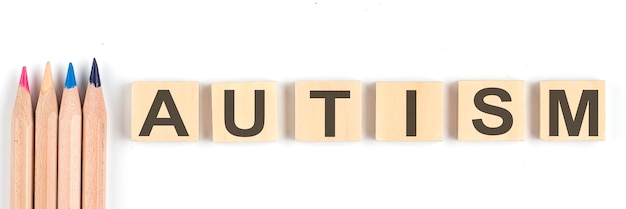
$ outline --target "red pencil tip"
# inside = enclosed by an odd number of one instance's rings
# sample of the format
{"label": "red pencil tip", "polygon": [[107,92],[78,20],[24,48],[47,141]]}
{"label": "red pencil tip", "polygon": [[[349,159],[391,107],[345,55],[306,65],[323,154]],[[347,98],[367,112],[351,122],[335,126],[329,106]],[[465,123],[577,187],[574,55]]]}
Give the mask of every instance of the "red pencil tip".
{"label": "red pencil tip", "polygon": [[19,85],[24,88],[29,92],[30,92],[28,80],[26,69],[25,65],[22,69],[22,71]]}

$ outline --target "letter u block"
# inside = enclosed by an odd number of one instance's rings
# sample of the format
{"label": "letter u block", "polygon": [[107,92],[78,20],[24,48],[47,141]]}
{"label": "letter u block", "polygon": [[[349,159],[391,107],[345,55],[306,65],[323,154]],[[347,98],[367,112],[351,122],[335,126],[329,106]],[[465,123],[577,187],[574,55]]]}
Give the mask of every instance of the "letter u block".
{"label": "letter u block", "polygon": [[131,139],[135,141],[197,141],[199,137],[199,82],[133,82],[132,86],[131,131]]}
{"label": "letter u block", "polygon": [[362,130],[362,110],[361,81],[299,81],[295,83],[295,139],[298,141],[357,141],[361,140]]}
{"label": "letter u block", "polygon": [[276,82],[242,82],[240,83],[215,83],[211,85],[212,93],[212,116],[213,138],[213,142],[244,142],[275,141],[278,139],[277,104],[277,86]]}
{"label": "letter u block", "polygon": [[545,140],[557,140],[561,141],[568,140],[604,140],[605,136],[605,82],[600,80],[590,80],[586,81],[541,81],[539,85],[540,93],[540,119],[539,123],[540,127],[540,139]]}
{"label": "letter u block", "polygon": [[502,81],[458,81],[458,141],[519,141],[525,139],[526,116],[525,107],[526,103],[525,94],[525,86],[524,81],[506,80]]}

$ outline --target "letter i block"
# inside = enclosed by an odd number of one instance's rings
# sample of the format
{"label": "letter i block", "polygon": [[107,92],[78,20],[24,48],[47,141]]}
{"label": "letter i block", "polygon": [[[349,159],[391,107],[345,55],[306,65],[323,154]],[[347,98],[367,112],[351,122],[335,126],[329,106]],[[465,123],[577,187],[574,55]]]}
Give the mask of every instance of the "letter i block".
{"label": "letter i block", "polygon": [[525,86],[524,81],[458,81],[458,140],[463,141],[517,141],[525,139],[525,128],[526,118],[525,107],[526,103],[525,96]]}
{"label": "letter i block", "polygon": [[443,128],[443,86],[442,82],[376,82],[376,140],[381,141],[438,141],[442,140]]}
{"label": "letter i block", "polygon": [[545,140],[604,140],[605,136],[605,82],[600,80],[590,80],[588,81],[541,81],[539,85],[540,93],[540,119],[539,123],[540,127],[540,139]]}
{"label": "letter i block", "polygon": [[133,82],[132,87],[131,139],[135,141],[197,141],[199,137],[199,86],[198,82]]}
{"label": "letter i block", "polygon": [[212,84],[212,113],[213,141],[218,142],[245,142],[268,141],[276,141],[278,137],[277,110],[277,86],[276,82],[243,82],[241,83],[218,83]]}
{"label": "letter i block", "polygon": [[357,141],[361,140],[362,128],[362,109],[361,82],[357,81],[300,81],[295,83],[295,140],[300,141]]}

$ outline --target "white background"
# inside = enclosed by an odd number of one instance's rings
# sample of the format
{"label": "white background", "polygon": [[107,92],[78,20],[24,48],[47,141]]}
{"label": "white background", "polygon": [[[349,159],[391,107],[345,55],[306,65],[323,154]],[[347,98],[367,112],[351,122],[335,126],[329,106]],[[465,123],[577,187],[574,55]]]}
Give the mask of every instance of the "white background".
{"label": "white background", "polygon": [[[437,208],[626,208],[626,144],[623,128],[626,83],[620,78],[626,67],[626,4],[622,1],[565,1],[545,0],[513,1],[482,0],[466,1],[339,1],[317,0],[295,1],[108,1],[98,2],[76,1],[0,1],[0,97],[7,101],[0,103],[4,119],[0,120],[0,208],[9,208],[10,144],[10,115],[22,65],[28,67],[33,98],[36,102],[46,60],[51,62],[59,100],[68,62],[75,63],[80,90],[84,92],[92,57],[98,58],[109,118],[108,143],[107,208]],[[467,79],[515,79],[527,81],[527,140],[520,142],[457,142],[456,137],[456,81]],[[293,83],[299,80],[361,80],[364,88],[363,140],[355,143],[296,143],[293,138]],[[199,81],[201,85],[201,141],[189,143],[143,143],[130,141],[130,119],[131,81]],[[444,140],[440,142],[416,143],[384,143],[374,141],[374,81],[444,81]],[[601,142],[547,142],[538,140],[538,81],[545,79],[598,79],[606,81],[606,140]],[[270,143],[212,143],[210,124],[210,84],[216,82],[273,80],[279,82],[279,141]]]}

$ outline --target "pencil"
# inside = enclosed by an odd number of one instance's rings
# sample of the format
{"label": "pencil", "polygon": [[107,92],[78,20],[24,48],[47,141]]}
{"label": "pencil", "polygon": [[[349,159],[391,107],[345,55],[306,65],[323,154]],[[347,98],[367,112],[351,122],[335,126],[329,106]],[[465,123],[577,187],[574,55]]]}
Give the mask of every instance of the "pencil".
{"label": "pencil", "polygon": [[26,67],[23,67],[12,114],[11,145],[11,165],[10,208],[15,209],[32,209],[33,199],[33,182],[34,150],[34,131],[33,110],[30,93],[28,80],[26,71]]}
{"label": "pencil", "polygon": [[58,209],[80,209],[81,205],[81,166],[82,132],[82,110],[72,63],[70,63],[68,69],[60,105],[59,116],[58,151]]}
{"label": "pencil", "polygon": [[100,80],[98,66],[94,57],[84,101],[83,110],[83,175],[82,182],[82,209],[104,209],[106,201],[105,195],[106,193],[106,152],[107,116]]}
{"label": "pencil", "polygon": [[56,209],[57,197],[57,159],[58,107],[56,95],[49,62],[47,62],[35,112],[35,177],[34,186],[35,184],[34,203],[36,209]]}

